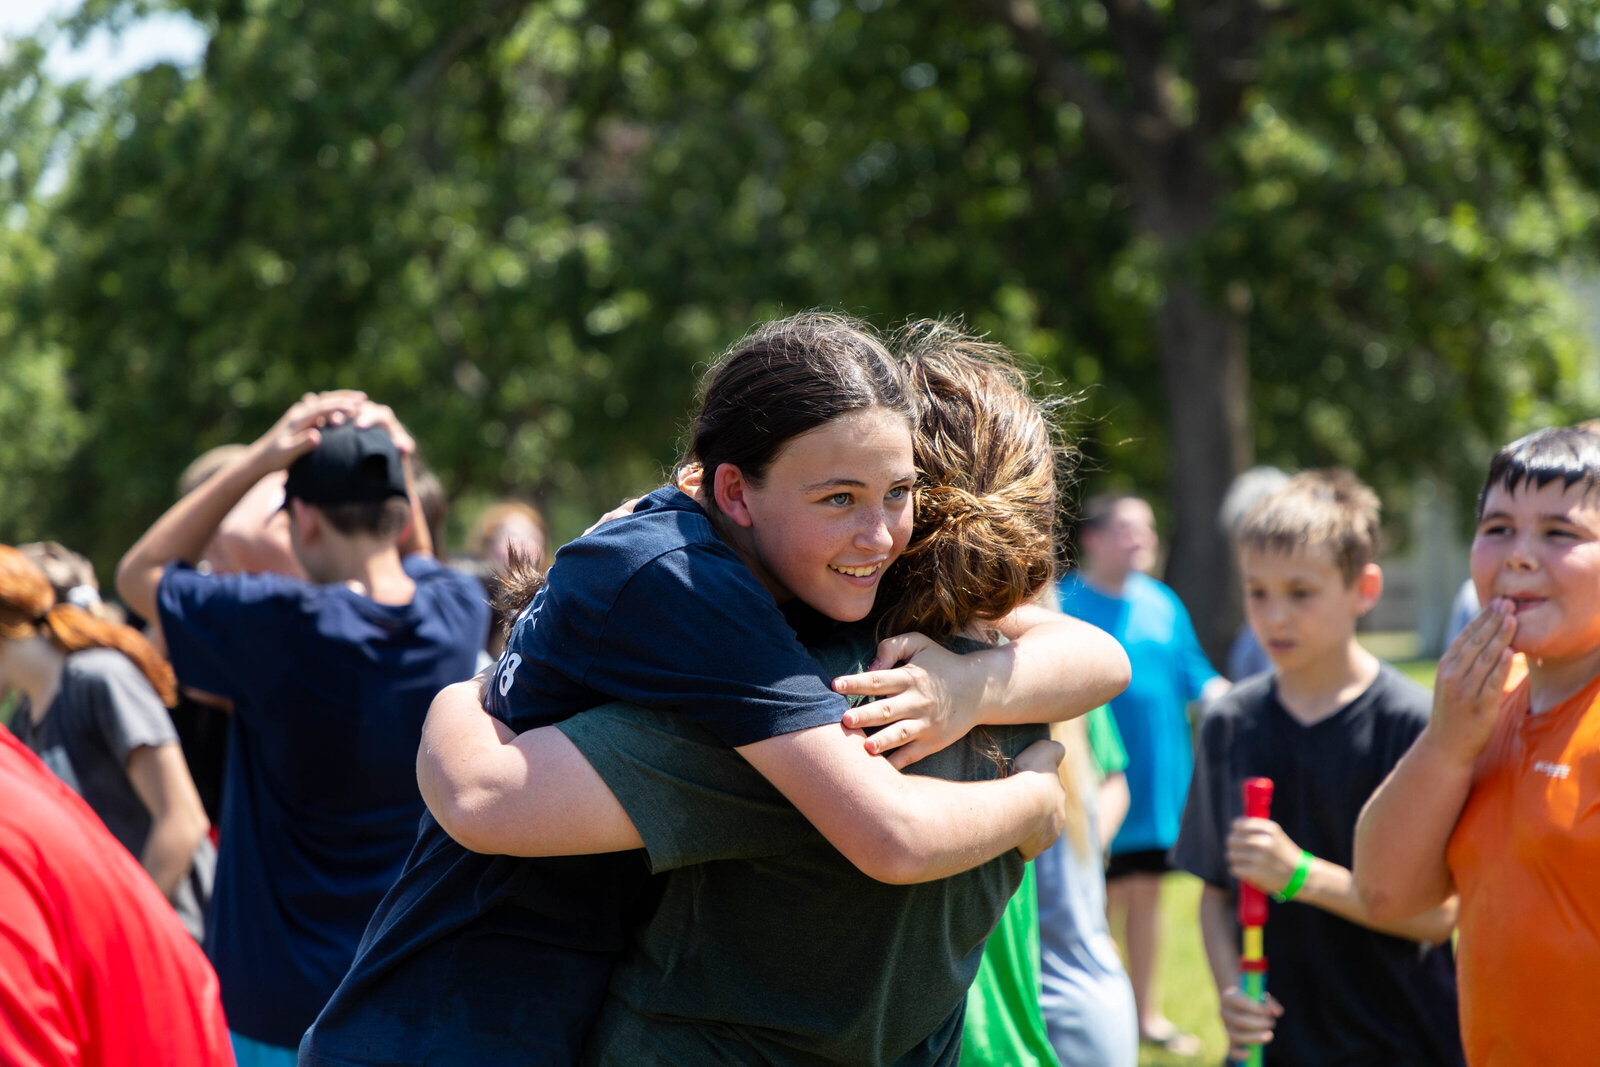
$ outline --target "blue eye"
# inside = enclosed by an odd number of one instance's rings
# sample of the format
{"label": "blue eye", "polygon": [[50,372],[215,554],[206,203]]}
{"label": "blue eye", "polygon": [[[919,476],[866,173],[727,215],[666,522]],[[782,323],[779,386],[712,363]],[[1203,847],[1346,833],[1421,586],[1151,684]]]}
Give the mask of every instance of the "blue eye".
{"label": "blue eye", "polygon": [[906,498],[910,493],[910,486],[894,486],[887,495],[887,499],[899,501]]}
{"label": "blue eye", "polygon": [[838,506],[848,506],[852,501],[852,496],[848,493],[836,493],[827,498],[827,503]]}

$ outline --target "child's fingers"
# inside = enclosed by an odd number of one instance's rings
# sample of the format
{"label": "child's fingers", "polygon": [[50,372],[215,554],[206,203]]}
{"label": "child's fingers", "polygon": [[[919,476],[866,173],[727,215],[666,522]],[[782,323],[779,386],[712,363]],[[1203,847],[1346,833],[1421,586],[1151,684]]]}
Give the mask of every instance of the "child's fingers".
{"label": "child's fingers", "polygon": [[[833,683],[834,690],[842,694],[882,697],[896,696],[912,687],[912,678],[907,668],[892,668],[836,677]],[[901,713],[898,709],[882,707],[889,701],[881,701],[851,709],[844,719],[846,726],[859,727],[892,721]]]}
{"label": "child's fingers", "polygon": [[1467,665],[1462,677],[1465,695],[1474,701],[1485,693],[1492,676],[1498,669],[1502,654],[1508,650],[1515,631],[1515,617],[1509,613],[1497,616],[1497,625],[1489,631],[1481,645],[1477,645],[1477,654]]}
{"label": "child's fingers", "polygon": [[904,745],[913,740],[927,729],[928,724],[919,720],[903,719],[881,729],[866,739],[866,747],[870,754],[879,755]]}
{"label": "child's fingers", "polygon": [[1439,664],[1435,687],[1436,702],[1475,701],[1499,657],[1499,652],[1509,645],[1514,622],[1506,611],[1505,601],[1496,599],[1474,618],[1453,643]]}
{"label": "child's fingers", "polygon": [[1472,618],[1452,642],[1440,660],[1439,669],[1441,674],[1450,674],[1453,668],[1463,667],[1476,659],[1484,646],[1491,638],[1501,623],[1502,615],[1497,609],[1497,601],[1492,601]]}
{"label": "child's fingers", "polygon": [[904,663],[933,642],[923,634],[913,632],[891,636],[881,641],[876,650],[874,659],[869,666],[869,671],[880,671]]}
{"label": "child's fingers", "polygon": [[938,750],[936,746],[922,739],[918,738],[903,746],[892,751],[886,758],[890,764],[898,770],[902,770]]}

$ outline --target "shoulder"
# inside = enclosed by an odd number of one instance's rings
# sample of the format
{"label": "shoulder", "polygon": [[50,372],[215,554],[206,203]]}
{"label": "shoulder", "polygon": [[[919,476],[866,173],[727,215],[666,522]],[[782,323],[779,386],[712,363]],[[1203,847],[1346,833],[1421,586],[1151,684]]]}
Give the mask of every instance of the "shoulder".
{"label": "shoulder", "polygon": [[66,685],[103,688],[113,682],[121,683],[131,679],[143,679],[143,675],[132,661],[121,652],[108,648],[90,648],[68,654],[63,670],[63,681]]}
{"label": "shoulder", "polygon": [[252,604],[276,601],[300,601],[321,588],[298,578],[270,573],[251,574],[239,573],[220,575],[200,572],[187,563],[172,563],[165,567],[158,589],[158,597],[163,608],[172,611],[184,604],[203,602],[212,607],[220,607],[230,603]]}
{"label": "shoulder", "polygon": [[1381,718],[1398,720],[1424,726],[1431,715],[1432,697],[1430,691],[1385,661],[1381,666],[1371,688],[1373,713]]}
{"label": "shoulder", "polygon": [[484,604],[487,611],[487,595],[483,581],[475,575],[445,563],[430,555],[419,553],[413,553],[402,560],[403,571],[416,583],[418,590],[433,594],[443,594]]}
{"label": "shoulder", "polygon": [[1125,592],[1128,600],[1144,605],[1158,605],[1177,614],[1187,615],[1181,600],[1172,588],[1160,580],[1145,574],[1136,572],[1127,579]]}
{"label": "shoulder", "polygon": [[135,663],[121,652],[107,648],[91,648],[69,654],[64,665],[61,692],[66,699],[81,709],[98,708],[122,715],[158,713],[158,718],[166,719],[165,709],[153,685]]}
{"label": "shoulder", "polygon": [[[745,563],[717,533],[700,507],[678,490],[663,490],[646,498],[647,503],[668,492],[675,499],[612,522],[565,549],[572,565],[559,583],[570,587],[574,578],[611,587],[634,603],[642,599],[652,602],[672,603],[686,613],[685,622],[694,622],[692,604],[715,604],[718,614],[737,614],[750,608],[750,597],[770,606],[773,598]],[[559,553],[553,574],[559,572],[562,559]]]}
{"label": "shoulder", "polygon": [[120,652],[109,648],[92,648],[68,654],[63,673],[61,693],[64,701],[74,707],[77,714],[92,713],[109,714],[124,722],[154,722],[163,736],[172,730],[170,717],[157,692],[149,680],[134,662]]}
{"label": "shoulder", "polygon": [[1102,614],[1113,609],[1118,602],[1092,587],[1083,579],[1078,571],[1073,570],[1060,580],[1058,592],[1059,606],[1064,613],[1081,617]]}
{"label": "shoulder", "polygon": [[1207,705],[1202,718],[1201,727],[1202,734],[1232,729],[1255,722],[1264,714],[1273,698],[1275,680],[1271,671],[1247,679],[1234,685]]}
{"label": "shoulder", "polygon": [[558,550],[550,575],[551,585],[580,586],[611,585],[619,587],[635,574],[652,569],[675,570],[682,556],[702,556],[719,565],[742,566],[739,559],[716,533],[704,511],[689,497],[670,486],[647,495],[632,514],[609,521]]}

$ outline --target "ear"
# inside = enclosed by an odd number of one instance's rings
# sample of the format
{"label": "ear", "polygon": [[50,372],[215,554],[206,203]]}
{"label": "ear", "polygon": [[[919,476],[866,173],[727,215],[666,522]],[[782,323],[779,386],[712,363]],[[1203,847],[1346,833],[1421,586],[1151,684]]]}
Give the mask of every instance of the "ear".
{"label": "ear", "polygon": [[1355,581],[1357,595],[1358,613],[1363,615],[1370,611],[1380,598],[1383,588],[1383,576],[1378,564],[1370,563],[1365,565]]}
{"label": "ear", "polygon": [[314,543],[320,536],[321,515],[316,508],[297,498],[290,498],[287,502],[290,515],[300,545],[308,545]]}
{"label": "ear", "polygon": [[749,528],[754,521],[749,506],[748,497],[752,486],[737,466],[730,463],[724,463],[717,466],[713,478],[713,495],[717,507],[738,526]]}

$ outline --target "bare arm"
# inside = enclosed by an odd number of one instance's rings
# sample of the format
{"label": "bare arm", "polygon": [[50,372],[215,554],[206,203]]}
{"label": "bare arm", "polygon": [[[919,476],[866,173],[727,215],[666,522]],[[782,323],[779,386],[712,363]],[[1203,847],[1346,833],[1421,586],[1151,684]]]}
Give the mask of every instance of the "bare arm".
{"label": "bare arm", "polygon": [[363,394],[348,391],[314,395],[308,394],[238,458],[168,509],[125,554],[117,567],[116,586],[126,606],[148,620],[157,620],[156,594],[165,566],[174,561],[197,562],[223,519],[256,483],[273,471],[287,468],[294,459],[315,447],[320,439],[318,428],[329,417],[354,413],[364,400]]}
{"label": "bare arm", "polygon": [[985,782],[954,782],[903,773],[867,752],[860,732],[833,723],[764,740],[737,749],[765,777],[859,870],[877,880],[899,885],[932,880],[965,871],[1015,848],[1030,859],[1054,842],[1064,820],[1064,792],[1057,772],[1063,749],[1053,741],[1036,742],[1015,759],[1011,777]]}
{"label": "bare arm", "polygon": [[127,772],[135,792],[150,814],[152,821],[140,861],[163,894],[170,900],[193,862],[194,851],[209,828],[209,823],[179,746],[175,743],[135,747],[128,757]]}
{"label": "bare arm", "polygon": [[1218,994],[1238,984],[1240,946],[1237,930],[1233,923],[1229,905],[1229,895],[1226,890],[1208,884],[1203,886],[1199,906],[1199,919],[1203,945]]}
{"label": "bare arm", "polygon": [[276,472],[257,481],[222,519],[204,552],[215,573],[275,573],[304,577],[304,572],[291,547],[286,511],[282,510],[286,472]]}
{"label": "bare arm", "polygon": [[1496,600],[1462,631],[1440,662],[1435,684],[1433,713],[1428,726],[1367,803],[1358,822],[1354,853],[1354,884],[1369,916],[1393,922],[1443,904],[1455,889],[1445,856],[1449,840],[1472,788],[1476,761],[1492,736],[1512,658],[1510,643],[1516,625],[1504,602]]}
{"label": "bare arm", "polygon": [[[763,741],[738,749],[848,859],[870,877],[895,884],[929,880],[963,871],[1016,847],[1029,857],[1048,847],[1060,830],[1064,797],[1056,770],[1062,749],[1052,742],[1038,743],[1013,762],[1018,772],[1004,780],[962,784],[902,774],[864,750],[860,733],[832,723]],[[600,777],[565,736],[553,727],[530,731],[505,742],[510,731],[482,711],[477,685],[465,682],[441,692],[430,712],[418,758],[418,775],[424,798],[443,828],[466,847],[483,852],[517,855],[583,854],[639,847],[641,842],[630,818]]]}
{"label": "bare arm", "polygon": [[1096,799],[1099,832],[1103,844],[1108,847],[1123,823],[1131,804],[1131,796],[1125,773],[1119,771],[1107,777],[1098,787]]}
{"label": "bare arm", "polygon": [[482,709],[478,681],[450,685],[435,698],[425,722],[417,760],[418,785],[430,811],[447,833],[466,848],[483,853],[526,856],[585,854],[642,848],[642,841],[630,818],[599,774],[565,735],[551,726],[516,734]]}
{"label": "bare arm", "polygon": [[881,642],[869,671],[835,679],[835,689],[841,693],[880,696],[880,700],[852,709],[844,717],[845,726],[861,728],[889,724],[869,738],[866,745],[873,755],[895,750],[890,761],[902,768],[964,737],[975,725],[1058,721],[1082,715],[1124,691],[1132,675],[1126,653],[1113,637],[1092,625],[1034,605],[1024,605],[998,624],[1009,644],[957,656],[921,634],[898,635]]}
{"label": "bare arm", "polygon": [[[1320,908],[1346,920],[1389,935],[1435,944],[1446,941],[1456,925],[1457,903],[1453,895],[1420,913],[1396,917],[1373,916],[1358,895],[1350,870],[1319,857],[1312,860],[1305,880],[1293,901]],[[1287,885],[1301,860],[1301,849],[1271,819],[1243,818],[1235,820],[1226,843],[1230,874],[1270,894],[1280,893]]]}

